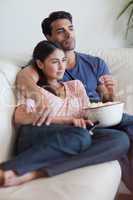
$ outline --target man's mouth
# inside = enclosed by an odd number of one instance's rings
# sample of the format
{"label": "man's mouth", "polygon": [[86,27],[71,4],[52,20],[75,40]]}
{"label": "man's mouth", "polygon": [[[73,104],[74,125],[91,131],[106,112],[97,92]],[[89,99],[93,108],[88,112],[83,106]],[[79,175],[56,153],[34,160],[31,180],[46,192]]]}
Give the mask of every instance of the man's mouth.
{"label": "man's mouth", "polygon": [[65,45],[66,44],[69,44],[73,42],[73,40],[74,39],[70,38],[66,40],[64,40]]}

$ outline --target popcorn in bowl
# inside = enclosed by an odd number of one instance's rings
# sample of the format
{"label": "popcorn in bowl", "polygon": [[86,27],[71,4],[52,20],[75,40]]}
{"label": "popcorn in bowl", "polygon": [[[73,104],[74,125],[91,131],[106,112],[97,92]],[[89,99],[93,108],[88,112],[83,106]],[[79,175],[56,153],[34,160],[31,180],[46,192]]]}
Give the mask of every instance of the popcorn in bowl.
{"label": "popcorn in bowl", "polygon": [[122,102],[109,102],[105,103],[99,102],[97,103],[92,103],[88,105],[88,108],[84,108],[84,109],[88,115],[88,119],[92,120],[93,121],[98,121],[101,123],[97,126],[102,127],[106,127],[113,126],[119,124],[122,118],[124,106],[124,103]]}
{"label": "popcorn in bowl", "polygon": [[100,107],[112,105],[122,103],[120,102],[116,101],[118,102],[114,101],[116,102],[110,102],[102,103],[104,102],[91,103],[87,106],[90,108],[99,108]]}

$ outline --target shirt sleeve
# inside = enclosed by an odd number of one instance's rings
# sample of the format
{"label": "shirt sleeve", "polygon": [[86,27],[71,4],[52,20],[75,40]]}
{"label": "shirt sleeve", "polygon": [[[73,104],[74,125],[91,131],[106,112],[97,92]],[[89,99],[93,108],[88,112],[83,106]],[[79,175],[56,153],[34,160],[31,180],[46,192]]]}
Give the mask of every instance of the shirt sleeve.
{"label": "shirt sleeve", "polygon": [[97,84],[100,85],[101,83],[99,80],[100,77],[107,74],[111,74],[111,73],[107,65],[103,59],[99,58],[96,59],[98,59],[97,66]]}

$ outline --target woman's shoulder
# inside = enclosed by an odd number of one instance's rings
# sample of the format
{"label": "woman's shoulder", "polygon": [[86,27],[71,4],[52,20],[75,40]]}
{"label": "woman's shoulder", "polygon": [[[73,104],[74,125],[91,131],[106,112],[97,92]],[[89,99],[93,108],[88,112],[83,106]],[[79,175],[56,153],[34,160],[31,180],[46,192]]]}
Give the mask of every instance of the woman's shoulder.
{"label": "woman's shoulder", "polygon": [[72,80],[64,82],[63,83],[68,86],[82,85],[83,85],[81,81],[76,79],[77,80]]}
{"label": "woman's shoulder", "polygon": [[63,83],[68,87],[68,88],[70,91],[76,93],[74,92],[78,93],[76,92],[82,89],[80,88],[83,88],[83,83],[79,80],[70,80],[72,81],[67,81]]}

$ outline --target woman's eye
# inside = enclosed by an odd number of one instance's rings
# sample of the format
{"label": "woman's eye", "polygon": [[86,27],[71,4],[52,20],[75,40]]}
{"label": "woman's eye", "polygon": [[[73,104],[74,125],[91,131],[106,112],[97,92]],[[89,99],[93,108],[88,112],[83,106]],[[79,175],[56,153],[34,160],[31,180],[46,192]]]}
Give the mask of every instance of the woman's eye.
{"label": "woman's eye", "polygon": [[58,63],[58,61],[54,61],[52,62],[53,64]]}
{"label": "woman's eye", "polygon": [[66,62],[67,62],[67,59],[65,58],[61,61]]}

